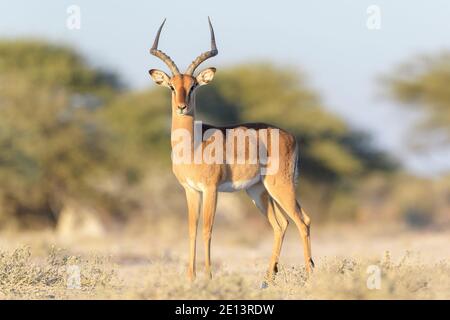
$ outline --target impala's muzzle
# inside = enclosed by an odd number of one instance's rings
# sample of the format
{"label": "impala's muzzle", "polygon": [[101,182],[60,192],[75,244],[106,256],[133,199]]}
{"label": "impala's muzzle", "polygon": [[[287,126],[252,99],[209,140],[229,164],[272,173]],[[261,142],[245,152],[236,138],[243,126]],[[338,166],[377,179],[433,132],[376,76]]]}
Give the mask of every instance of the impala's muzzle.
{"label": "impala's muzzle", "polygon": [[186,113],[187,109],[187,105],[185,104],[180,104],[182,105],[178,105],[177,108],[178,113],[182,115]]}

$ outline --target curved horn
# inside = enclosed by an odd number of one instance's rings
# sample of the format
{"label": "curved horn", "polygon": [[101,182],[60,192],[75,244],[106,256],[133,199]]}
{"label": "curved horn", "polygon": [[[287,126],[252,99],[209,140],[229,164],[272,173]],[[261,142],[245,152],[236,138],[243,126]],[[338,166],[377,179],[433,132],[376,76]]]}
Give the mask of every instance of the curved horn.
{"label": "curved horn", "polygon": [[165,23],[166,19],[164,19],[164,20],[159,28],[154,41],[152,48],[150,49],[150,53],[155,56],[159,58],[168,66],[174,76],[175,75],[180,74],[178,68],[173,60],[166,54],[158,49],[158,44],[160,36],[161,31]]}
{"label": "curved horn", "polygon": [[196,58],[189,66],[186,71],[187,76],[188,75],[192,75],[196,68],[203,62],[209,58],[210,58],[217,55],[218,51],[216,45],[214,31],[211,22],[210,18],[208,17],[209,26],[210,30],[211,38],[211,50],[203,53]]}

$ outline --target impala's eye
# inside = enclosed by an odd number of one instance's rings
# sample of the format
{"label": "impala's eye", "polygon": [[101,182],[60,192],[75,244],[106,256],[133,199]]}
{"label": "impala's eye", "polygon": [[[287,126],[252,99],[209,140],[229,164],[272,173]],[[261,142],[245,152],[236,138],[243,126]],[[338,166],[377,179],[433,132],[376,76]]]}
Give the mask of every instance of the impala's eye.
{"label": "impala's eye", "polygon": [[171,85],[169,85],[170,90],[174,91],[175,90],[173,86]]}

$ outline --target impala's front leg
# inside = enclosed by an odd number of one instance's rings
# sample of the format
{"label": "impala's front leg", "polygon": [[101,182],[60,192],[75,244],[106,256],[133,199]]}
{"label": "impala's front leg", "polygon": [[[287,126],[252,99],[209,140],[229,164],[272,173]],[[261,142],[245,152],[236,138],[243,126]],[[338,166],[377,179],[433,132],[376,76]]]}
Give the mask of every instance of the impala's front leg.
{"label": "impala's front leg", "polygon": [[205,270],[207,277],[212,278],[211,269],[210,256],[210,252],[211,236],[215,213],[216,209],[217,197],[217,188],[210,188],[203,191],[203,200],[202,204],[203,208],[203,236],[205,251]]}
{"label": "impala's front leg", "polygon": [[196,250],[196,240],[198,221],[199,211],[201,198],[201,194],[199,192],[188,187],[185,187],[188,209],[189,231],[190,250],[190,254],[188,272],[188,276],[189,280],[193,281],[196,276],[195,268]]}

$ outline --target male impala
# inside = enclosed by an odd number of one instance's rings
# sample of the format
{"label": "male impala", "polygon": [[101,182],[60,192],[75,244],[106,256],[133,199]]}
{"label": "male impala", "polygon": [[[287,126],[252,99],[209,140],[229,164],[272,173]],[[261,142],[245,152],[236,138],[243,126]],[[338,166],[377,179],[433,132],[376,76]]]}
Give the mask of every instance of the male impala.
{"label": "male impala", "polygon": [[[287,215],[295,222],[303,241],[305,263],[308,274],[314,265],[311,255],[310,232],[310,219],[297,201],[295,195],[296,167],[298,152],[295,136],[283,130],[263,123],[251,123],[220,127],[203,124],[200,131],[213,139],[204,139],[197,144],[194,137],[197,123],[195,120],[195,93],[197,88],[212,81],[216,68],[208,68],[194,76],[195,69],[204,61],[218,54],[213,28],[208,18],[211,37],[211,50],[199,55],[189,66],[184,74],[180,73],[176,65],[168,55],[158,49],[158,42],[165,20],[159,28],[150,53],[161,59],[169,68],[172,73],[171,78],[163,71],[152,69],[148,72],[156,84],[170,88],[172,92],[172,117],[171,136],[173,172],[185,190],[187,200],[189,221],[190,255],[188,274],[190,280],[195,279],[196,236],[200,207],[203,214],[203,235],[205,254],[205,264],[207,276],[211,279],[210,244],[218,192],[232,192],[245,189],[255,204],[268,219],[274,231],[274,244],[267,277],[271,280],[277,271],[277,265],[285,231],[288,225]],[[245,135],[248,139],[241,139],[241,146],[232,147],[231,152],[242,146],[245,153],[244,162],[237,158],[242,154],[231,154],[226,142],[222,138],[234,130]],[[209,161],[196,157],[196,151],[209,149],[213,143],[220,143],[220,147],[215,149],[215,154],[225,150],[225,161]],[[176,161],[181,136],[180,132],[188,134],[188,161]],[[267,163],[263,161],[263,149],[272,163],[278,162],[275,172],[267,172]],[[259,146],[259,152],[255,159],[251,159],[250,151]]]}

